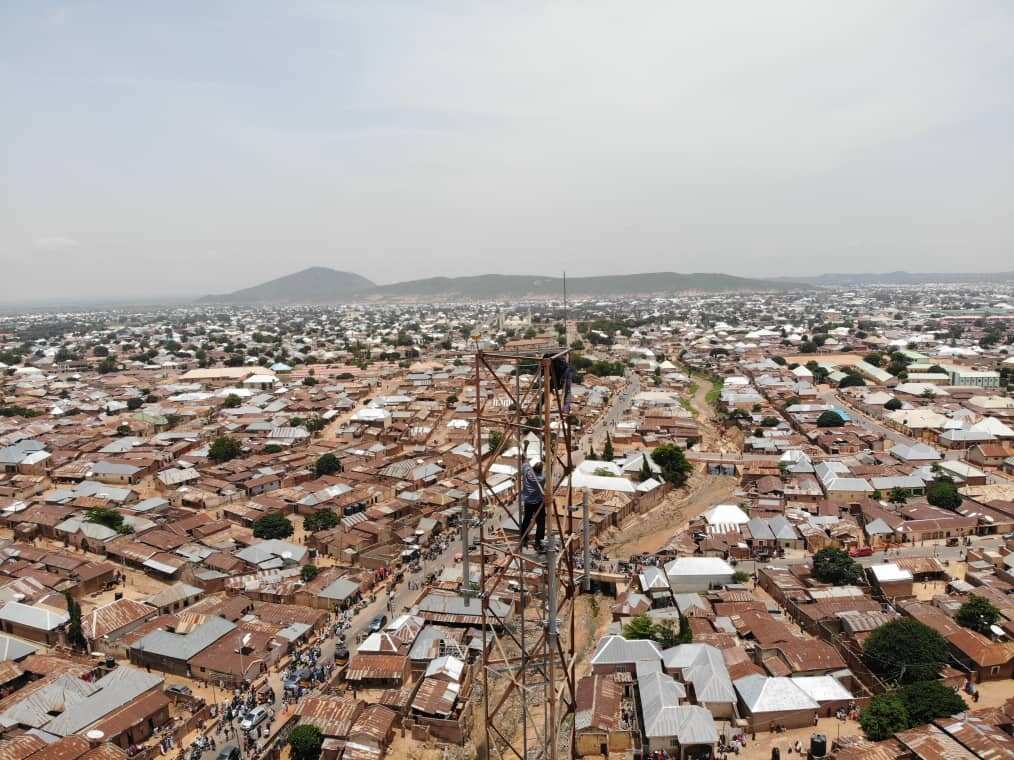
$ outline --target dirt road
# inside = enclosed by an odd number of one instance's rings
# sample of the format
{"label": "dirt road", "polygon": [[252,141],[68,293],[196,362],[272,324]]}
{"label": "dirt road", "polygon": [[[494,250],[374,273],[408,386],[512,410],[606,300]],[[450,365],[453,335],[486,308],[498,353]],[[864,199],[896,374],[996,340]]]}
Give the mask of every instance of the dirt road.
{"label": "dirt road", "polygon": [[[737,479],[733,477],[709,476],[695,470],[686,488],[671,492],[662,503],[646,514],[637,516],[636,520],[615,535],[614,539],[605,543],[604,548],[609,556],[616,559],[625,559],[637,553],[653,553],[663,547],[679,532],[685,529],[690,521],[707,509],[730,498],[737,487]],[[705,378],[698,378],[699,382],[690,402],[702,432],[702,448],[709,451],[726,451],[736,448],[722,436],[722,431],[716,423],[714,409],[706,398],[713,384]]]}

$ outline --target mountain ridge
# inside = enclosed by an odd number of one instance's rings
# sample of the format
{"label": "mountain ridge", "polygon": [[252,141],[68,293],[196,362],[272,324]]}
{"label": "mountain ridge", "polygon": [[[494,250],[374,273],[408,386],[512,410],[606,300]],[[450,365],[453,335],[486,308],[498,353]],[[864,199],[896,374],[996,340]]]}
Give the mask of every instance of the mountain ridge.
{"label": "mountain ridge", "polygon": [[[320,303],[398,298],[427,298],[470,299],[504,297],[539,297],[563,295],[563,277],[491,274],[457,277],[438,276],[383,285],[377,285],[365,277],[324,267],[311,267],[304,270],[230,293],[203,296],[198,303]],[[719,273],[695,273],[655,272],[618,275],[567,278],[567,291],[574,296],[608,296],[662,293],[695,290],[710,292],[759,290],[790,290],[804,286],[800,283],[741,277]]]}
{"label": "mountain ridge", "polygon": [[347,296],[360,291],[376,287],[374,282],[357,274],[320,266],[314,266],[255,285],[228,293],[204,296],[198,299],[198,303],[223,303],[242,304],[265,303],[314,303],[329,302],[337,296]]}

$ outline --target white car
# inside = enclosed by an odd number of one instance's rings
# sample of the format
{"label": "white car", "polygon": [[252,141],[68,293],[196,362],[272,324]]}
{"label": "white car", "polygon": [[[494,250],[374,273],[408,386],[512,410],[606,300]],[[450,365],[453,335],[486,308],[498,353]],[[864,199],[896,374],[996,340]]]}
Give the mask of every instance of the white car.
{"label": "white car", "polygon": [[248,732],[254,729],[259,725],[267,720],[269,716],[267,708],[261,705],[255,707],[247,713],[240,723],[240,727],[244,732]]}

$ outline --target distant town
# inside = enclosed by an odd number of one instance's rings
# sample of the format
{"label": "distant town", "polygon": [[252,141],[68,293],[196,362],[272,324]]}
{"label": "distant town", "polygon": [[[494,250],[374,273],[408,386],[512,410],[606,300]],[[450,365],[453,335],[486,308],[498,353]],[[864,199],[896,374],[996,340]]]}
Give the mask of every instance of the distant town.
{"label": "distant town", "polygon": [[691,286],[653,295],[622,295],[601,278],[565,298],[554,279],[537,294],[448,299],[372,289],[360,302],[299,304],[241,303],[244,292],[183,305],[0,313],[0,760],[384,760],[464,760],[468,758],[678,760],[834,757],[840,760],[1014,758],[1014,283],[1006,281],[806,285],[689,274]]}

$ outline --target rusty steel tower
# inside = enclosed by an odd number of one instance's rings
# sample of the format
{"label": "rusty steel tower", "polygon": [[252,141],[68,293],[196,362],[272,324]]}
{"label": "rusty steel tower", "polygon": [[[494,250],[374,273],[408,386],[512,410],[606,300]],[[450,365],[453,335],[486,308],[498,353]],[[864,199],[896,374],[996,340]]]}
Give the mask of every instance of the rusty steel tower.
{"label": "rusty steel tower", "polygon": [[[482,705],[483,733],[477,738],[481,760],[554,760],[575,756],[575,631],[574,610],[581,517],[569,476],[573,470],[568,384],[569,351],[563,347],[537,352],[476,352],[474,360],[474,438],[479,501],[468,506],[462,530],[463,590],[469,603],[480,604],[483,622]],[[543,461],[544,503],[525,533],[534,534],[539,519],[545,518],[545,538],[541,547],[522,549],[521,470],[527,459]],[[478,516],[478,583],[469,569],[469,526]],[[509,451],[512,468],[493,465]],[[492,444],[484,451],[484,438]]]}

